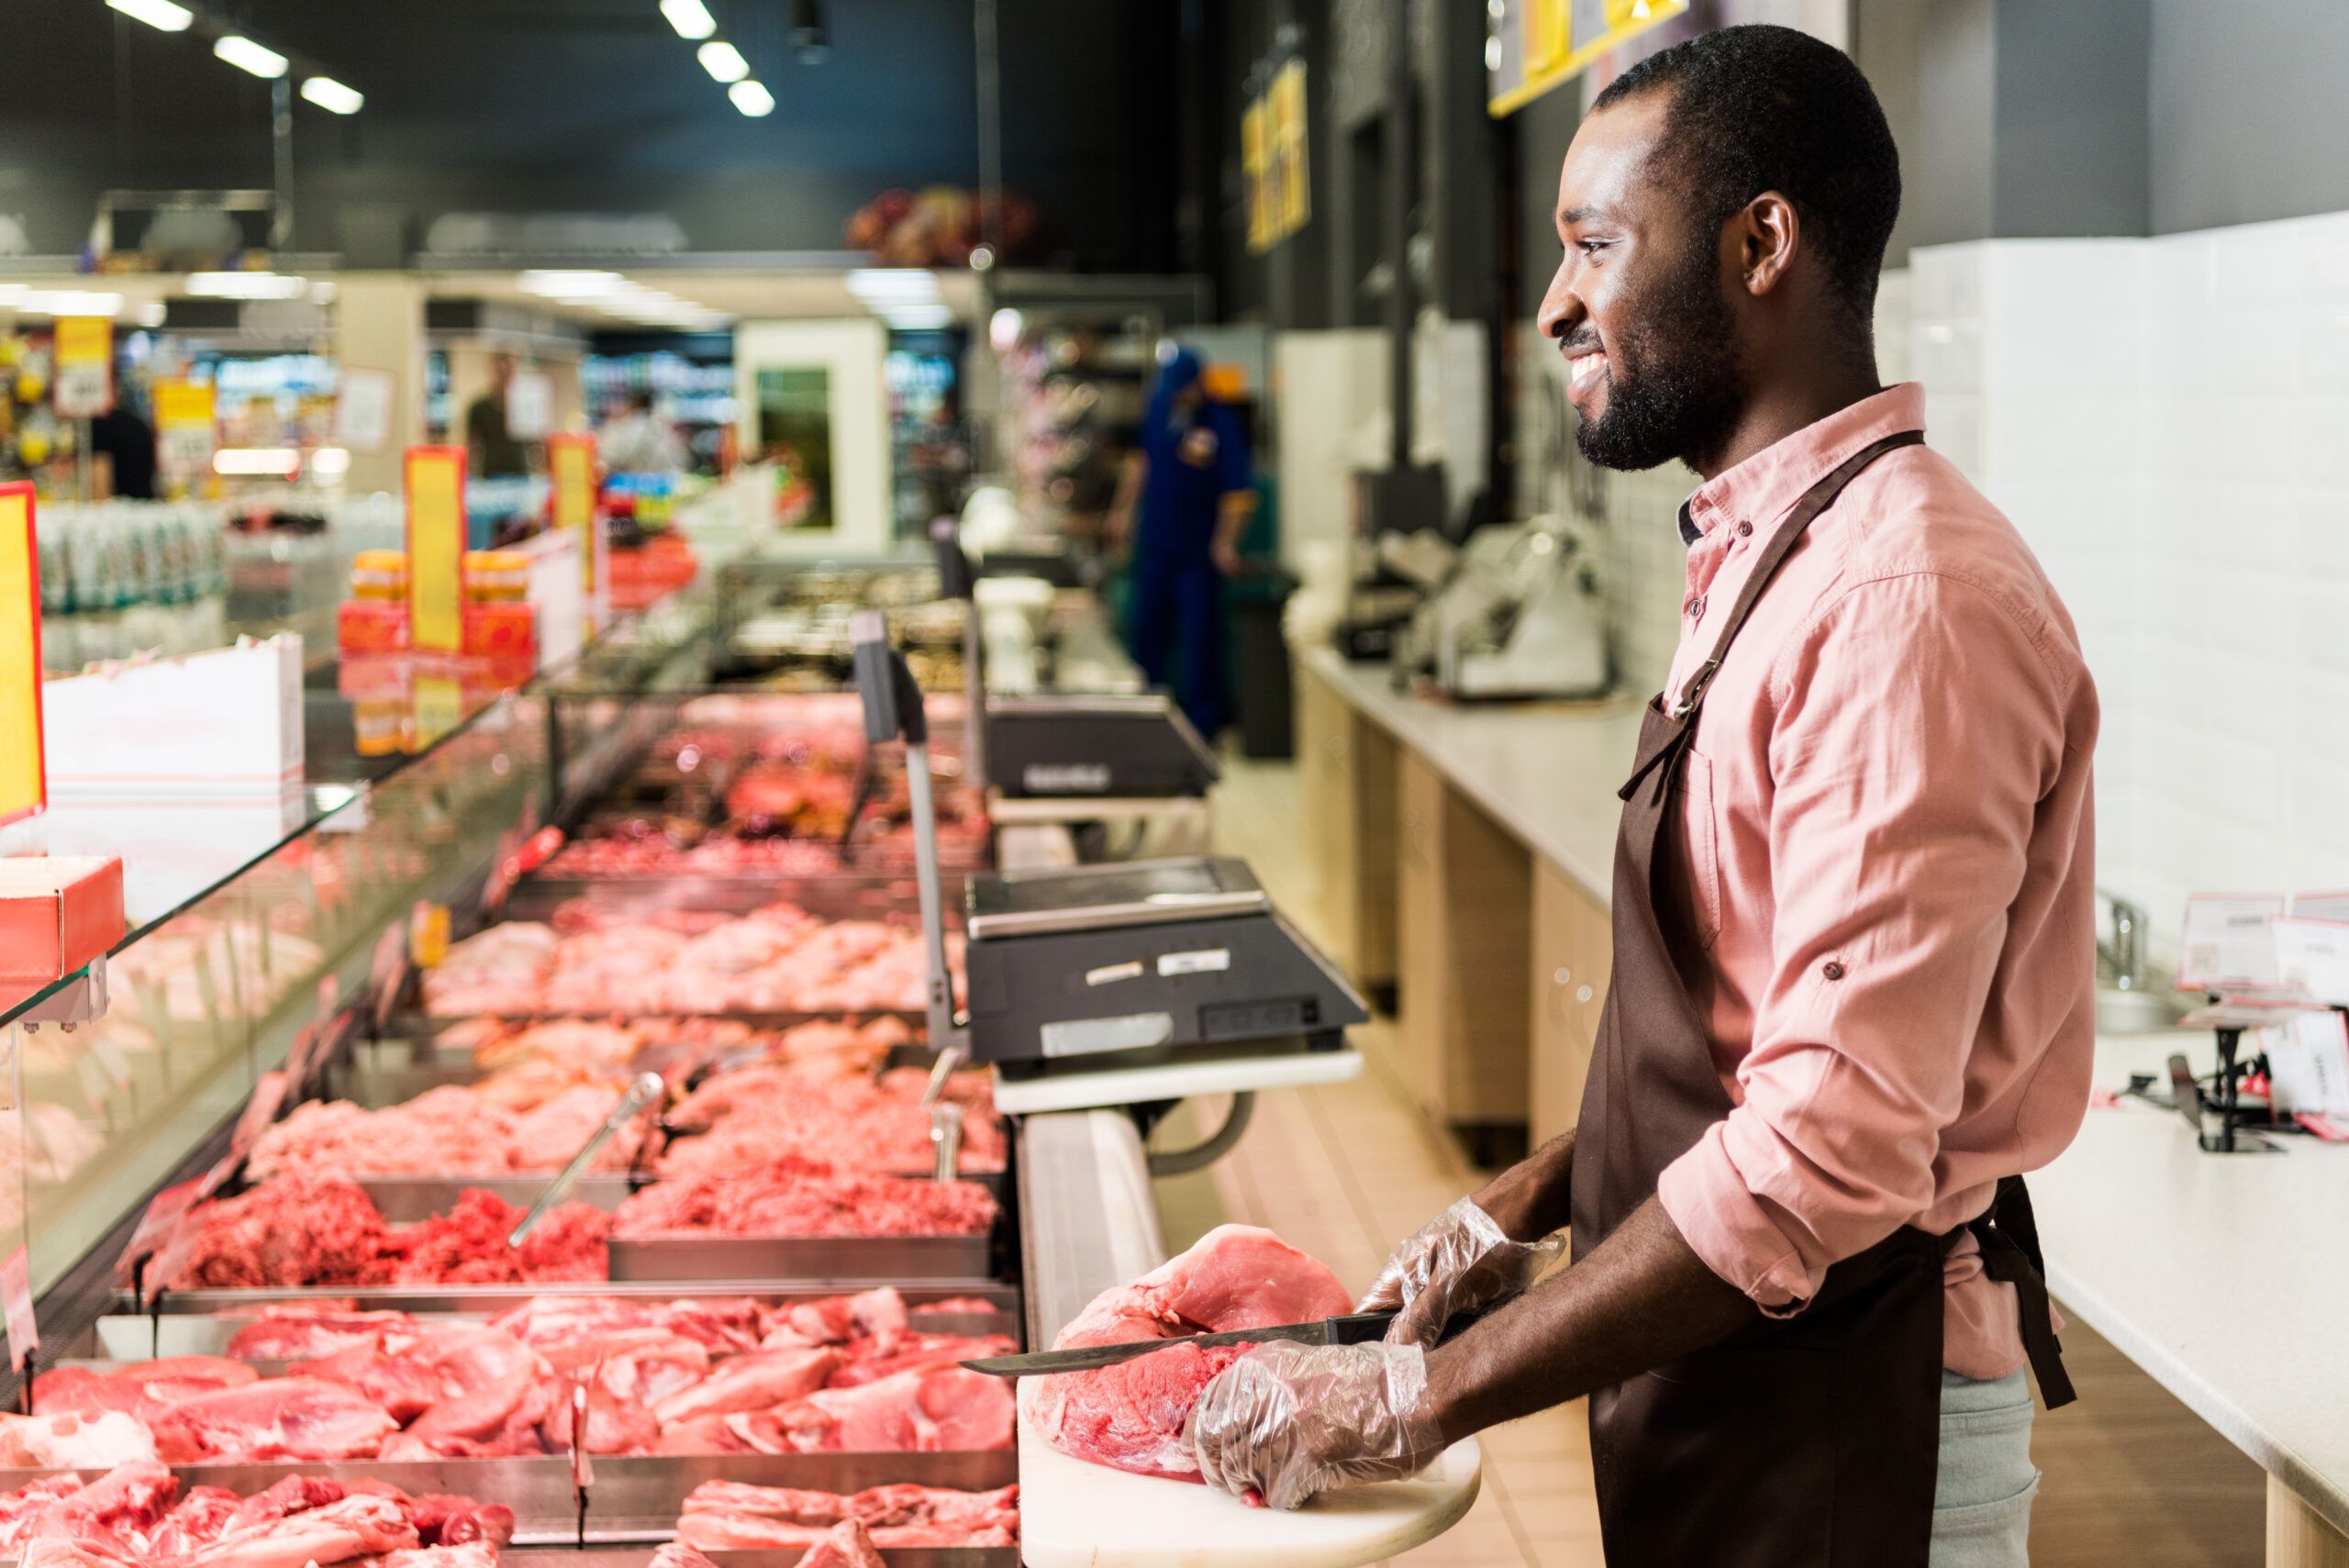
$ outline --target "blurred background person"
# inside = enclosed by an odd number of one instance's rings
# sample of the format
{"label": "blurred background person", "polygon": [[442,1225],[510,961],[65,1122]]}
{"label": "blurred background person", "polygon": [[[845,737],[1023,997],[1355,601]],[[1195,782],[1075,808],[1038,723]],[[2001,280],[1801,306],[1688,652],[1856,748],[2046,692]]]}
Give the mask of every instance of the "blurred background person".
{"label": "blurred background person", "polygon": [[597,453],[607,473],[682,473],[687,466],[688,455],[673,425],[655,417],[651,395],[640,391],[629,394],[620,411],[604,423],[597,434]]}
{"label": "blurred background person", "polygon": [[509,424],[507,403],[518,364],[510,353],[497,353],[491,360],[492,386],[467,406],[464,424],[472,473],[476,477],[521,476],[529,473],[528,452],[524,443],[513,436]]}
{"label": "blurred background person", "polygon": [[1152,387],[1135,448],[1128,453],[1112,514],[1113,543],[1132,545],[1130,649],[1152,687],[1169,687],[1192,725],[1210,742],[1224,723],[1228,704],[1222,653],[1222,583],[1238,569],[1238,542],[1256,506],[1246,427],[1235,408],[1208,395],[1198,355],[1183,348],[1165,361]]}

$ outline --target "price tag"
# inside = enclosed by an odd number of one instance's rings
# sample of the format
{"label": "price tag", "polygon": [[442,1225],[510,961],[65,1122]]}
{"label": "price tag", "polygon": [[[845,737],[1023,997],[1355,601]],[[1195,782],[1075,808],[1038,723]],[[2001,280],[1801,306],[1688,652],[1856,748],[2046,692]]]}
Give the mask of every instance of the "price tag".
{"label": "price tag", "polygon": [[41,706],[40,604],[33,484],[26,481],[0,485],[0,736],[10,737],[10,743],[0,747],[0,825],[33,813],[46,805],[46,774]]}
{"label": "price tag", "polygon": [[462,447],[411,446],[406,453],[406,537],[411,648],[419,652],[458,653],[462,648],[462,561],[467,537],[465,483],[466,452]]}
{"label": "price tag", "polygon": [[280,1069],[262,1073],[251,1097],[231,1134],[231,1158],[239,1158],[250,1152],[261,1135],[273,1121],[284,1101],[288,1083],[287,1073]]}
{"label": "price tag", "polygon": [[196,1196],[200,1181],[188,1181],[158,1193],[150,1201],[117,1263],[117,1276],[127,1278],[141,1260],[151,1257],[163,1246]]}
{"label": "price tag", "polygon": [[2349,891],[2299,893],[2294,898],[2292,905],[2292,917],[2341,922],[2349,922]]}
{"label": "price tag", "polygon": [[2288,1023],[2260,1030],[2261,1048],[2268,1058],[2278,1111],[2333,1116],[2349,1115],[2349,1029],[2341,1012],[2329,1009],[2296,1016]]}
{"label": "price tag", "polygon": [[404,924],[396,921],[387,926],[379,938],[372,960],[371,992],[374,1033],[379,1037],[388,1023],[405,981],[406,971],[406,933]]}
{"label": "price tag", "polygon": [[595,439],[591,435],[565,433],[550,436],[546,441],[551,488],[551,523],[555,528],[571,532],[578,542],[584,588],[591,597],[596,590],[594,537],[596,503]]}
{"label": "price tag", "polygon": [[159,466],[166,474],[185,479],[209,473],[217,445],[214,386],[184,380],[159,380],[151,389]]}
{"label": "price tag", "polygon": [[22,1372],[28,1357],[39,1342],[29,1277],[29,1263],[27,1247],[19,1245],[0,1264],[0,1314],[5,1314],[11,1368]]}
{"label": "price tag", "polygon": [[54,366],[51,405],[61,418],[87,418],[106,413],[113,406],[113,320],[106,317],[61,317],[54,322]]}
{"label": "price tag", "polygon": [[2286,913],[2286,898],[2280,894],[2195,894],[2188,896],[2176,986],[2179,990],[2225,990],[2273,986],[2279,982],[2277,946],[2268,923]]}

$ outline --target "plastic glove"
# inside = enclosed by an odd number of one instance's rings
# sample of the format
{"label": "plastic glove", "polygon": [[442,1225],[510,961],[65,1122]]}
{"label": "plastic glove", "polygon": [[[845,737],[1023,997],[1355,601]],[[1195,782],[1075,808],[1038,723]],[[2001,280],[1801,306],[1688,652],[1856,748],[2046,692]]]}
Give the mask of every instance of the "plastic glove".
{"label": "plastic glove", "polygon": [[1469,1197],[1463,1197],[1397,1248],[1357,1307],[1357,1311],[1400,1309],[1386,1338],[1390,1343],[1432,1345],[1440,1340],[1445,1325],[1453,1315],[1520,1294],[1563,1252],[1566,1241],[1563,1232],[1531,1243],[1515,1242]]}
{"label": "plastic glove", "polygon": [[1208,1485],[1290,1510],[1321,1491],[1410,1474],[1432,1460],[1443,1446],[1439,1426],[1428,1404],[1425,1354],[1418,1346],[1384,1343],[1316,1347],[1274,1341],[1255,1348],[1211,1381],[1189,1416],[1185,1430]]}

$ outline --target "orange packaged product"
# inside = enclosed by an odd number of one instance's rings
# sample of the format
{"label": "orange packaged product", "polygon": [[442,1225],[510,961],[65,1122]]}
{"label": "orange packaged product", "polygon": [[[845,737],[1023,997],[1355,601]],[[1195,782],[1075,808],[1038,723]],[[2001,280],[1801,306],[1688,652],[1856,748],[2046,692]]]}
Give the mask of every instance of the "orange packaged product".
{"label": "orange packaged product", "polygon": [[352,598],[339,606],[337,628],[339,648],[346,653],[401,653],[408,650],[408,614],[405,603],[374,598]]}

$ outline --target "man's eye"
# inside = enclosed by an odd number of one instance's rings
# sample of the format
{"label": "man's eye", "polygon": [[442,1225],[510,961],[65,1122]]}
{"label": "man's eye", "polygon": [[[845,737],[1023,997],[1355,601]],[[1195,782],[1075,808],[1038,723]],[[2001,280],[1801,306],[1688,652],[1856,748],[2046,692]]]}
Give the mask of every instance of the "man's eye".
{"label": "man's eye", "polygon": [[1594,256],[1606,248],[1608,244],[1606,240],[1586,239],[1575,241],[1577,248],[1586,256]]}

